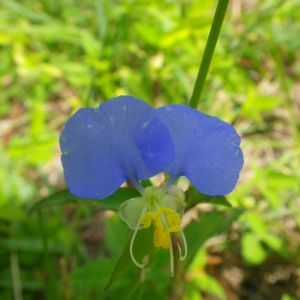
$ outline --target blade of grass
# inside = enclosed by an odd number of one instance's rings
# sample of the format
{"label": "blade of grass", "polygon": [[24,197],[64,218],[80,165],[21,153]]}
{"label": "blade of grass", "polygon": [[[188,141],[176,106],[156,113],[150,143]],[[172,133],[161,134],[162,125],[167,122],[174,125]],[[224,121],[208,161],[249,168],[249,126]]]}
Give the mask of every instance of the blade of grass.
{"label": "blade of grass", "polygon": [[190,101],[189,105],[194,108],[197,108],[201,95],[205,81],[211,62],[217,41],[219,37],[220,32],[223,22],[226,11],[228,6],[229,0],[219,0],[213,20],[206,45],[201,63],[199,69],[194,88]]}

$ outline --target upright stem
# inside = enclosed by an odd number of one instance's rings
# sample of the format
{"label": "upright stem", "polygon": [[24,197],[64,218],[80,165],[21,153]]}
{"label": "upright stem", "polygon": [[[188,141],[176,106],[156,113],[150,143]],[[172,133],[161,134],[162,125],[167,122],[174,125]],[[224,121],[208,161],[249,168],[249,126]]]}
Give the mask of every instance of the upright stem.
{"label": "upright stem", "polygon": [[197,108],[201,95],[210,65],[217,41],[219,37],[220,32],[223,22],[226,11],[228,6],[229,0],[219,0],[213,20],[204,52],[203,56],[198,73],[193,92],[189,105],[194,108]]}
{"label": "upright stem", "polygon": [[182,299],[183,287],[183,268],[182,264],[180,260],[180,252],[178,247],[178,243],[180,243],[180,240],[178,240],[178,237],[174,236],[172,240],[172,244],[174,255],[173,253],[174,265],[174,275],[172,279],[172,288],[168,299],[171,300],[178,300]]}

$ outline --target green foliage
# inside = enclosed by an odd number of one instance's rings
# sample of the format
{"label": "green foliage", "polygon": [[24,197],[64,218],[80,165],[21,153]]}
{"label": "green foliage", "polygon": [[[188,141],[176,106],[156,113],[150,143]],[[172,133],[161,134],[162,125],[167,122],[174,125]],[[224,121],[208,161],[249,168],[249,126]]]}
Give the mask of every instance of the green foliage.
{"label": "green foliage", "polygon": [[[137,195],[131,188],[123,188],[107,199],[99,201],[79,199],[65,189],[59,157],[58,136],[64,122],[71,113],[83,106],[97,106],[101,101],[122,94],[131,94],[144,99],[154,106],[171,103],[187,104],[191,96],[199,65],[211,24],[216,1],[143,1],[139,0],[113,1],[44,0],[40,1],[0,0],[0,162],[0,299],[42,299],[115,299],[124,294],[124,299],[164,299],[171,295],[175,299],[207,299],[207,295],[215,299],[227,299],[226,290],[219,283],[223,281],[207,272],[210,262],[206,250],[216,246],[225,257],[235,255],[229,264],[243,272],[242,278],[246,281],[250,268],[257,268],[260,273],[271,259],[283,261],[292,273],[288,279],[291,290],[282,290],[275,295],[276,282],[267,282],[275,291],[266,298],[299,299],[299,291],[293,285],[293,278],[299,273],[300,141],[299,79],[300,71],[299,49],[300,17],[300,5],[298,0],[232,1],[226,16],[199,105],[201,110],[232,122],[242,136],[242,145],[245,155],[245,167],[235,191],[227,197],[206,197],[190,187],[187,192],[187,225],[185,229],[188,245],[188,257],[179,269],[180,277],[170,278],[168,251],[154,251],[151,230],[137,236],[135,251],[138,258],[150,255],[149,268],[141,271],[132,264],[128,251],[128,240],[131,234],[113,212],[124,201]],[[233,289],[242,293],[242,283]]]}
{"label": "green foliage", "polygon": [[[194,258],[196,254],[206,241],[213,236],[220,234],[225,234],[230,228],[233,222],[236,221],[242,212],[240,209],[231,208],[225,212],[215,211],[203,214],[199,216],[200,220],[196,222],[192,222],[185,231],[186,235],[188,241],[191,241],[191,245],[188,245],[189,250],[187,258],[185,261],[185,265],[188,266]],[[201,232],[199,232],[199,228],[201,228]]]}
{"label": "green foliage", "polygon": [[[40,200],[30,209],[29,213],[35,212],[37,210],[54,205],[59,205],[82,200],[87,201],[97,201],[97,199],[85,199],[72,195],[69,190],[65,189],[65,190],[58,191]],[[108,210],[112,210],[117,211],[121,203],[129,199],[139,195],[137,191],[131,188],[122,188],[106,198],[98,200],[98,205],[101,209]]]}

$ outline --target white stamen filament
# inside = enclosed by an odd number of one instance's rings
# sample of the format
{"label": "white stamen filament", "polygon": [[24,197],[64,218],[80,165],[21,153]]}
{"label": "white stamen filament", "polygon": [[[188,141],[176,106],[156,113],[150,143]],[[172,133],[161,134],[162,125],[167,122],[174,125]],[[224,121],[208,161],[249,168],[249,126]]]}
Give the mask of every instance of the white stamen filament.
{"label": "white stamen filament", "polygon": [[130,243],[130,255],[132,260],[136,266],[142,269],[147,265],[148,261],[148,259],[144,259],[144,263],[140,263],[136,260],[134,255],[133,252],[133,244],[137,234],[140,227],[140,221],[142,217],[145,213],[147,209],[147,207],[145,207],[142,212],[139,218],[139,220],[132,236]]}

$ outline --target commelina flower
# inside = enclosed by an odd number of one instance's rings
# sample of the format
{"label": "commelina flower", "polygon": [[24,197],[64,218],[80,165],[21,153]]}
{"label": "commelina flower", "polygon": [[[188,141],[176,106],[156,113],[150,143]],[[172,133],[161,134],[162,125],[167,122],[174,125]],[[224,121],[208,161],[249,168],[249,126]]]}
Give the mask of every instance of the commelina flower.
{"label": "commelina flower", "polygon": [[[181,261],[186,257],[187,247],[184,235],[180,227],[181,218],[183,214],[185,202],[184,193],[175,185],[175,181],[181,176],[185,176],[201,193],[208,195],[225,195],[232,191],[236,184],[243,164],[243,157],[240,147],[240,137],[231,125],[216,118],[209,116],[189,107],[181,105],[170,105],[158,109],[154,109],[143,101],[131,96],[121,96],[102,103],[98,108],[84,108],[79,110],[66,122],[60,137],[60,143],[65,180],[71,192],[80,197],[102,199],[112,194],[126,181],[131,183],[139,192],[141,196],[126,201],[119,207],[119,215],[133,231],[130,247],[130,254],[133,261],[138,267],[143,268],[148,262],[137,262],[133,252],[134,239],[141,229],[154,226],[154,246],[158,248],[169,249],[170,256],[171,276],[174,271],[172,235],[180,236],[177,243]],[[161,172],[169,173],[169,180],[163,187],[156,187],[152,186],[144,188],[140,182]]]}

